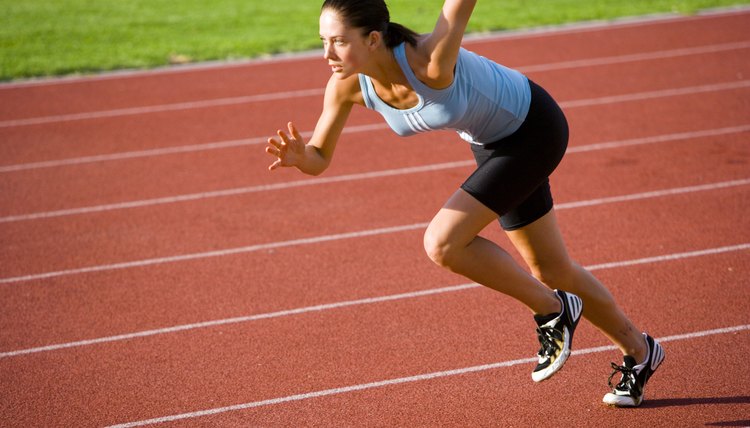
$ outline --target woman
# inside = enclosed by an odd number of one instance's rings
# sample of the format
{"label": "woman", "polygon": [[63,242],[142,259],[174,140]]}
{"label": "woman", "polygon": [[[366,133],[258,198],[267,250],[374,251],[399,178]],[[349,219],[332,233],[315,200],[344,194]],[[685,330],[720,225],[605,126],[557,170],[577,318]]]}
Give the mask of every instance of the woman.
{"label": "woman", "polygon": [[[570,260],[555,219],[548,178],[563,156],[568,140],[568,128],[564,115],[553,99],[540,87],[516,71],[504,67],[459,47],[476,0],[446,0],[432,33],[421,35],[391,21],[384,0],[325,0],[320,14],[320,35],[332,75],[326,87],[323,110],[310,140],[306,144],[291,121],[288,125],[289,134],[280,130],[264,150],[277,158],[268,169],[293,166],[307,174],[318,175],[327,168],[353,105],[358,104],[380,112],[394,131],[403,136],[436,129],[454,129],[469,143],[479,167],[447,201],[428,225],[424,238],[425,251],[435,263],[518,300],[533,312],[541,347],[531,378],[539,383],[560,369],[568,357],[575,328],[582,315],[602,331],[624,354],[624,365],[613,367],[622,379],[604,398],[605,403],[617,406],[638,406],[642,401],[644,385],[663,359],[663,349],[652,337],[640,333],[617,306],[609,292],[591,274]],[[477,235],[498,216],[504,230],[533,273],[529,275],[500,246]]]}

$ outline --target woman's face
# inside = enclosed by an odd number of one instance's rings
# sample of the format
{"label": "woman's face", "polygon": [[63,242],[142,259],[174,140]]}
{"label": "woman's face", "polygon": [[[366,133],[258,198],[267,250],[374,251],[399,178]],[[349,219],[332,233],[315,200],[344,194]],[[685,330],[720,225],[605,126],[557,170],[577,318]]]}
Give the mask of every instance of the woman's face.
{"label": "woman's face", "polygon": [[329,9],[324,9],[320,16],[320,37],[323,43],[324,55],[332,71],[340,80],[357,73],[369,58],[368,38],[362,35],[359,29],[347,27],[336,11]]}

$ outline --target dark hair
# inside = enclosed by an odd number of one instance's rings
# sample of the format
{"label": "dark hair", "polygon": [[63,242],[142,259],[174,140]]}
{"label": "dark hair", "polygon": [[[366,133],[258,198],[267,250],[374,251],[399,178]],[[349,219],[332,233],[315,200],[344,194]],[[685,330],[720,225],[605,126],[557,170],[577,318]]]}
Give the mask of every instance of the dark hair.
{"label": "dark hair", "polygon": [[338,13],[348,27],[355,28],[361,28],[364,36],[373,31],[378,31],[382,32],[386,46],[391,49],[404,42],[416,47],[418,33],[402,25],[391,22],[389,12],[384,0],[325,0],[320,11],[329,9]]}

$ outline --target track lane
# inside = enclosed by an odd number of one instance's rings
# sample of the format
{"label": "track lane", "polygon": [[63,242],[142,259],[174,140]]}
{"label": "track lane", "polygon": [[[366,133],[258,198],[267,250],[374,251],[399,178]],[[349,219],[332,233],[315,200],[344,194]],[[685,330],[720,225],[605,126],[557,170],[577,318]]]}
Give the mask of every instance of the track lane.
{"label": "track lane", "polygon": [[[290,421],[303,424],[363,424],[393,426],[412,424],[416,426],[532,426],[543,422],[548,415],[539,411],[549,405],[549,397],[565,396],[567,404],[556,411],[556,419],[561,425],[587,427],[614,426],[624,423],[622,412],[598,404],[607,389],[608,363],[616,358],[611,351],[574,357],[556,381],[538,385],[530,385],[524,381],[529,369],[522,364],[514,366],[425,381],[418,384],[397,385],[262,407],[191,418],[161,425],[168,427],[188,426],[195,423],[238,425],[250,423],[272,427],[283,426]],[[746,351],[747,332],[722,336],[711,336],[688,342],[677,341],[665,343],[669,350],[669,361],[701,362],[694,356],[707,348],[716,350],[713,359],[716,363],[696,375],[697,390],[672,394],[665,391],[667,384],[662,380],[664,376],[684,378],[683,368],[666,363],[649,385],[648,399],[640,409],[626,414],[628,423],[641,426],[665,427],[698,425],[741,424],[749,399],[730,384],[720,381],[725,374],[721,367],[733,366],[737,346]]]}
{"label": "track lane", "polygon": [[[7,265],[3,278],[105,264],[211,251],[344,232],[338,223],[330,221],[346,211],[351,231],[428,221],[450,194],[471,171],[471,166],[446,170],[303,187],[194,201],[73,216],[5,223],[0,231],[3,241],[14,243],[1,254]],[[748,132],[702,139],[682,140],[653,144],[645,148],[636,146],[581,153],[570,153],[554,175],[555,200],[568,202],[713,182],[720,182],[747,178],[746,169],[750,154],[745,148]],[[594,175],[590,181],[580,179],[580,170]],[[684,154],[665,165],[676,150]],[[641,169],[643,174],[632,177],[633,167]],[[691,177],[684,177],[685,170],[695,172]],[[394,188],[405,189],[394,193]]]}
{"label": "track lane", "polygon": [[[18,413],[18,420],[79,422],[84,413],[93,424],[113,423],[114,414],[121,422],[208,408],[204,403],[217,403],[217,407],[336,387],[494,362],[527,358],[534,348],[527,311],[488,290],[478,289],[459,294],[438,296],[406,302],[393,302],[370,308],[343,309],[320,315],[309,315],[264,321],[262,329],[228,325],[216,331],[196,331],[177,336],[160,337],[21,358],[13,365],[21,369],[2,381]],[[743,277],[747,276],[747,252],[706,259],[660,263],[652,268],[619,269],[610,277],[614,294],[625,303],[637,298],[639,303],[630,310],[635,320],[649,318],[649,331],[656,335],[680,334],[720,327],[747,319],[743,309],[732,303],[744,297]],[[723,270],[722,293],[711,300],[725,309],[720,322],[714,315],[714,310],[698,298],[673,301],[664,296],[644,300],[642,296],[652,290],[659,276],[647,275],[645,280],[632,281],[656,270],[669,278],[683,271],[700,284],[716,280],[717,263],[735,267],[734,271]],[[560,385],[602,366],[591,364],[588,358],[573,359],[579,363],[566,368],[558,381],[543,385]],[[527,366],[512,375],[503,394],[513,396],[531,387]],[[586,323],[577,336],[577,347],[582,349],[605,345],[606,341]],[[668,301],[674,310],[692,314],[690,332],[671,323],[674,314],[660,311]],[[588,402],[596,402],[586,394],[602,394],[603,373],[597,373],[595,390],[589,386],[579,390]],[[716,348],[720,355],[738,356],[742,349],[735,346]],[[23,385],[38,385],[46,379],[57,379],[40,391],[27,391]],[[27,404],[46,399],[46,409],[33,409]],[[662,377],[651,388],[665,388],[668,377]],[[413,393],[429,386],[417,384],[405,388]],[[488,334],[500,324],[504,325],[502,334]],[[712,392],[702,385],[693,394]],[[686,363],[702,357],[695,350],[692,357]],[[616,352],[610,351],[607,357],[616,359]],[[461,381],[452,384],[460,389]],[[8,359],[0,363],[7,368]]]}
{"label": "track lane", "polygon": [[[3,350],[7,351],[176,325],[367,297],[425,289],[425,284],[455,285],[457,277],[432,265],[421,250],[422,226],[411,231],[252,252],[127,269],[119,269],[4,285],[0,290],[10,309],[2,317],[7,327],[2,333]],[[558,216],[572,256],[581,263],[589,265],[747,243],[736,232],[750,226],[741,209],[749,203],[750,187],[739,187],[559,211]],[[712,213],[691,208],[720,203],[727,212],[725,221],[714,225],[712,229],[695,230],[694,224],[710,224]],[[486,232],[507,248],[511,248],[494,226]],[[92,303],[111,314],[106,317],[92,309]],[[310,272],[326,272],[319,279],[310,278]],[[605,225],[596,226],[602,219],[609,219]],[[389,249],[388,255],[381,254],[384,247]]]}
{"label": "track lane", "polygon": [[[129,159],[135,157],[160,156],[172,153],[183,153],[187,151],[197,151],[251,144],[265,142],[265,136],[247,139],[239,139],[209,143],[168,147],[158,149],[127,151],[123,152],[70,158],[18,164],[0,167],[0,172],[9,172],[30,169],[70,165],[103,161],[110,161],[118,159]],[[741,69],[737,69],[730,73],[730,79],[741,79],[744,74]],[[721,46],[723,51],[736,51],[738,43],[728,45],[717,45],[717,49]],[[620,63],[624,62],[641,61],[630,56],[609,58],[623,59]],[[564,70],[570,67],[553,65],[551,69],[546,67],[545,71]],[[607,64],[609,60],[605,59],[597,60],[591,62],[595,65]],[[705,67],[701,67],[703,76],[699,83],[706,81]],[[348,127],[346,131],[355,131],[359,127]],[[699,53],[710,54],[710,50],[702,49]],[[740,43],[745,50],[750,42]],[[700,55],[693,49],[687,48],[694,55]],[[659,56],[651,56],[647,59],[660,59]],[[573,61],[580,68],[586,65]],[[682,52],[687,49],[679,49],[671,52]],[[658,73],[657,76],[666,75],[671,73]],[[680,74],[684,74],[684,68],[680,68]],[[723,49],[724,46],[728,46],[732,49]],[[627,78],[634,74],[626,73]],[[595,61],[604,61],[599,64]]]}
{"label": "track lane", "polygon": [[[266,169],[271,157],[262,152],[262,144],[248,147],[237,147],[208,153],[198,152],[145,159],[135,159],[70,167],[6,173],[0,185],[1,192],[0,217],[55,210],[127,200],[135,200],[175,194],[278,182],[306,178],[295,171],[280,171],[270,175]],[[748,107],[745,100],[750,91],[749,87],[651,99],[639,102],[645,107],[626,116],[619,112],[622,107],[636,101],[590,106],[566,108],[571,128],[571,147],[601,142],[683,132],[693,132],[747,124]],[[465,143],[449,131],[434,135],[416,136],[409,139],[396,139],[388,129],[347,134],[343,137],[336,158],[326,176],[363,171],[362,158],[368,157],[367,167],[384,169],[432,162],[436,163],[472,159]],[[713,103],[722,103],[726,108],[726,115],[713,120]],[[589,138],[593,131],[611,138],[597,141]],[[29,199],[28,191],[33,188],[40,196]],[[109,183],[105,186],[91,186],[91,181]],[[387,151],[394,155],[382,156]]]}
{"label": "track lane", "polygon": [[471,45],[471,49],[483,55],[488,56],[512,67],[532,67],[536,65],[579,60],[592,57],[608,57],[614,55],[625,55],[640,54],[675,48],[695,47],[716,44],[730,43],[747,40],[746,28],[750,15],[747,10],[730,14],[670,20],[637,21],[630,24],[571,29],[561,37],[555,32],[540,32],[536,34],[521,34],[493,39],[479,40]]}
{"label": "track lane", "polygon": [[[293,117],[300,130],[311,130],[316,120],[321,101],[321,97],[312,97],[308,108],[300,110],[301,105],[290,101],[242,106],[226,106],[192,112],[163,112],[141,117],[107,118],[83,125],[59,124],[52,126],[40,126],[32,132],[13,128],[0,130],[0,135],[8,143],[2,148],[7,164],[3,167],[12,171],[15,166],[23,167],[28,164],[51,162],[62,159],[58,153],[66,152],[68,158],[113,155],[117,153],[152,150],[159,147],[166,149],[202,144],[211,145],[210,141],[235,141],[247,137],[248,129],[264,129],[291,110],[308,112]],[[683,86],[675,85],[668,88],[655,87],[642,91],[643,85],[638,85],[621,93],[627,94],[632,93],[637,99],[655,97],[672,97],[680,93],[670,93],[669,90],[684,91],[684,94],[723,91],[746,88],[748,80],[742,80],[743,73],[741,68],[731,72],[732,77],[712,82],[702,75],[692,79],[696,84]],[[598,104],[602,102],[615,103],[628,99],[597,100],[595,95],[587,96],[586,91],[582,89],[570,99],[558,98],[565,109]],[[374,112],[356,108],[349,123],[355,127],[379,122]],[[543,79],[543,84],[555,94],[555,85]],[[171,126],[161,127],[159,119],[168,121]],[[83,138],[91,143],[82,147],[79,142]],[[587,80],[579,80],[572,86],[577,87]],[[256,141],[262,137],[256,136],[248,140]],[[597,93],[612,92],[605,88]],[[163,141],[172,141],[165,147]],[[283,127],[284,121],[276,126]]]}

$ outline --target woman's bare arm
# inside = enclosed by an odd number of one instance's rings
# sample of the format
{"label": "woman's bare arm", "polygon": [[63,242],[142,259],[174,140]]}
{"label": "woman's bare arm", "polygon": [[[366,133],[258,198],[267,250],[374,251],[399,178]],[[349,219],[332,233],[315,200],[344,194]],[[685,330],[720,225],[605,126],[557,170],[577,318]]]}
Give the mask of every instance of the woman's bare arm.
{"label": "woman's bare arm", "polygon": [[313,134],[309,142],[305,143],[293,123],[288,123],[289,134],[281,130],[277,131],[278,138],[269,138],[266,152],[278,158],[269,167],[269,171],[281,167],[294,166],[304,173],[312,175],[318,175],[325,171],[331,162],[336,145],[350,113],[359,89],[358,77],[356,75],[347,79],[341,80],[332,76],[327,85],[324,100],[323,110],[319,118]]}
{"label": "woman's bare arm", "polygon": [[420,64],[424,74],[421,78],[431,86],[440,88],[449,86],[453,78],[453,72],[457,61],[462,39],[477,0],[446,0],[432,32],[421,39],[417,50],[418,58],[425,64]]}

